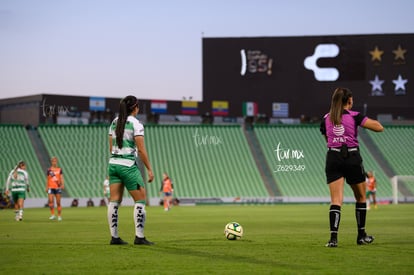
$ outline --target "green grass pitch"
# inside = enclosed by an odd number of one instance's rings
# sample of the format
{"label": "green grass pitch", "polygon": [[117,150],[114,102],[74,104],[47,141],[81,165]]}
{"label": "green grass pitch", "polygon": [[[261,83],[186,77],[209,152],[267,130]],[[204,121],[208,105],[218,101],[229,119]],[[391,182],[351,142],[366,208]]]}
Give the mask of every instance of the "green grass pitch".
{"label": "green grass pitch", "polygon": [[[146,238],[155,242],[155,246],[133,246],[134,228],[132,218],[133,207],[120,207],[119,235],[131,244],[124,246],[111,246],[105,207],[81,208],[63,208],[63,222],[48,221],[49,212],[47,208],[25,210],[23,222],[15,222],[13,210],[0,210],[0,273],[5,274],[414,274],[414,204],[380,205],[378,209],[368,211],[367,232],[377,237],[373,244],[365,246],[356,246],[356,226],[353,204],[343,205],[338,248],[323,247],[329,237],[328,204],[282,204],[278,205],[221,205],[188,207],[184,206],[175,207],[169,212],[164,212],[162,207],[147,207]],[[232,241],[226,240],[223,231],[226,224],[232,221],[239,222],[245,230],[242,240]]]}

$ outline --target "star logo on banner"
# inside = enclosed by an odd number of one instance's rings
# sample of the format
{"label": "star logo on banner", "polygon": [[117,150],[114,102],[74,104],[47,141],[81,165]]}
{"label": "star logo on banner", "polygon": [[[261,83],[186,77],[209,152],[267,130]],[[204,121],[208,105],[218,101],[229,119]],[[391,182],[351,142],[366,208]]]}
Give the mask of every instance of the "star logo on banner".
{"label": "star logo on banner", "polygon": [[375,61],[376,60],[381,61],[381,57],[384,52],[384,51],[379,50],[377,45],[376,47],[375,45],[375,49],[373,51],[369,51],[369,52],[371,55],[371,61]]}
{"label": "star logo on banner", "polygon": [[402,49],[400,44],[397,49],[392,51],[394,54],[395,55],[394,60],[400,60],[398,59],[405,60],[405,56],[404,56],[407,51],[406,49]]}
{"label": "star logo on banner", "polygon": [[375,79],[371,81],[369,81],[372,86],[372,91],[371,95],[374,96],[383,96],[384,94],[383,90],[382,89],[382,85],[384,82],[384,80],[380,80],[378,76],[379,75],[375,75]]}
{"label": "star logo on banner", "polygon": [[405,85],[408,81],[407,79],[403,79],[401,75],[399,74],[397,79],[392,81],[395,85],[395,95],[405,95],[406,93]]}

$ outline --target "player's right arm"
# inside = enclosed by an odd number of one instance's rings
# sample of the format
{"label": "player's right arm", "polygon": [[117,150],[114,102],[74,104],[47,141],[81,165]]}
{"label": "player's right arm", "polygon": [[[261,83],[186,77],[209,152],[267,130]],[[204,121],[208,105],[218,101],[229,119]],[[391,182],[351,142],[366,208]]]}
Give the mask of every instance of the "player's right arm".
{"label": "player's right arm", "polygon": [[25,174],[25,178],[26,188],[27,192],[30,192],[30,189],[29,176],[27,172]]}
{"label": "player's right arm", "polygon": [[48,183],[49,169],[47,171],[46,179],[46,183],[45,188],[47,194],[48,192]]}
{"label": "player's right arm", "polygon": [[111,155],[112,153],[112,135],[109,135],[109,140],[108,138],[109,142],[109,151]]}
{"label": "player's right arm", "polygon": [[147,181],[152,182],[153,178],[154,178],[150,162],[149,161],[145,146],[144,141],[144,136],[135,136],[135,142],[140,158],[146,167],[147,168],[148,176],[149,180]]}
{"label": "player's right arm", "polygon": [[11,181],[12,176],[12,172],[11,172],[8,177],[7,180],[6,184],[6,188],[5,193],[7,197],[9,193],[9,188]]}
{"label": "player's right arm", "polygon": [[66,188],[65,187],[64,179],[64,175],[62,174],[60,174],[60,178],[59,187],[62,189]]}
{"label": "player's right arm", "polygon": [[385,129],[384,128],[380,122],[376,120],[368,118],[367,118],[365,122],[362,126],[363,127],[376,132],[381,132]]}

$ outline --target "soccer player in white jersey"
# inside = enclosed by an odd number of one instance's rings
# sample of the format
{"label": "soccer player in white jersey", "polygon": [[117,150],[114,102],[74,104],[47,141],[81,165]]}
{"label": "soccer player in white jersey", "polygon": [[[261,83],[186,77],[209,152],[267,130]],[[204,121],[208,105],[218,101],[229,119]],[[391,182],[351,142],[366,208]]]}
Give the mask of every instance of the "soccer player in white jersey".
{"label": "soccer player in white jersey", "polygon": [[152,245],[153,243],[147,240],[144,235],[144,227],[146,219],[146,211],[145,211],[146,197],[145,184],[136,162],[135,154],[138,149],[138,155],[145,166],[148,174],[148,182],[152,182],[154,177],[144,143],[144,126],[135,118],[139,111],[138,102],[137,97],[129,95],[121,100],[119,110],[119,116],[112,121],[109,130],[109,147],[111,156],[109,161],[108,170],[110,185],[110,201],[108,207],[108,220],[111,237],[110,245],[123,245],[127,243],[118,236],[118,209],[123,198],[124,187],[128,190],[134,201],[134,211],[135,237],[134,244],[139,245]]}
{"label": "soccer player in white jersey", "polygon": [[12,198],[14,202],[15,216],[16,221],[22,221],[23,217],[24,201],[26,197],[26,190],[30,193],[29,184],[29,178],[28,174],[26,170],[26,165],[24,161],[20,161],[16,166],[10,173],[7,180],[6,189],[5,193],[8,197],[10,189],[11,190]]}

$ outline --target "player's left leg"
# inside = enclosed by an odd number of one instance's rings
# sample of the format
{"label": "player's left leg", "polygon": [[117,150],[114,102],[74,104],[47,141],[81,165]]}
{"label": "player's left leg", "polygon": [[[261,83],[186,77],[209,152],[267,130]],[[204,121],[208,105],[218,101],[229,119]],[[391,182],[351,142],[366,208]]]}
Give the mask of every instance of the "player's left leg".
{"label": "player's left leg", "polygon": [[15,216],[15,220],[17,221],[21,220],[19,218],[19,207],[18,200],[15,200],[14,203]]}
{"label": "player's left leg", "polygon": [[372,196],[374,207],[374,209],[377,209],[376,192],[374,192],[373,191]]}
{"label": "player's left leg", "polygon": [[356,200],[355,209],[355,215],[358,229],[357,244],[360,245],[372,243],[375,237],[367,235],[365,230],[366,220],[367,207],[366,198],[366,185],[365,181],[357,184],[351,184],[352,189]]}
{"label": "player's left leg", "polygon": [[24,198],[19,198],[18,201],[18,218],[21,222],[23,220],[23,216],[24,202]]}
{"label": "player's left leg", "polygon": [[331,203],[329,211],[330,233],[330,239],[326,245],[328,247],[337,247],[338,243],[338,234],[341,216],[341,206],[343,202],[344,177],[342,177],[329,183],[329,187],[331,198]]}
{"label": "player's left leg", "polygon": [[61,200],[61,195],[62,194],[58,193],[54,196],[56,196],[56,200],[58,215],[58,221],[61,221],[62,219],[61,215],[62,211]]}
{"label": "player's left leg", "polygon": [[55,217],[54,204],[54,196],[53,191],[55,189],[49,189],[48,192],[48,203],[50,211],[51,216],[49,217],[51,218],[48,219],[53,220],[57,217]]}
{"label": "player's left leg", "polygon": [[125,186],[135,202],[134,207],[133,217],[135,226],[135,237],[134,244],[141,245],[150,245],[154,244],[146,239],[144,235],[144,228],[146,220],[146,212],[145,208],[146,202],[146,194],[145,185],[141,174],[137,166],[131,166],[123,169],[123,174],[126,176],[123,178]]}
{"label": "player's left leg", "polygon": [[18,221],[20,220],[19,215],[19,202],[20,196],[19,192],[15,191],[16,192],[12,192],[11,196],[13,200],[14,204],[15,220]]}
{"label": "player's left leg", "polygon": [[138,190],[131,190],[129,191],[131,195],[135,202],[134,206],[134,210],[133,214],[135,227],[135,237],[134,244],[139,245],[153,245],[154,243],[149,241],[145,238],[144,231],[145,224],[146,220],[146,212],[145,208],[146,200],[146,192],[144,187],[140,186]]}

